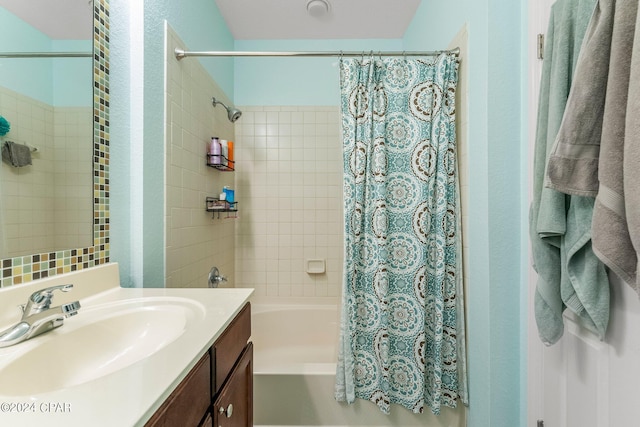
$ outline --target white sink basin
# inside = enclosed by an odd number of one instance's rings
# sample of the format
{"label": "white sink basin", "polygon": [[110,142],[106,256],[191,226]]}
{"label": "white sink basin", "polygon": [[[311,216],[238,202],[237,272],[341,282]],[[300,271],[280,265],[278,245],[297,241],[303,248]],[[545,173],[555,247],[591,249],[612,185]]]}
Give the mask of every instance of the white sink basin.
{"label": "white sink basin", "polygon": [[44,393],[85,383],[117,371],[152,355],[177,339],[195,322],[204,319],[205,311],[203,306],[193,300],[183,298],[157,297],[134,299],[97,305],[92,307],[82,307],[76,316],[66,319],[63,326],[40,336],[3,350],[8,350],[0,354],[0,395],[13,396],[24,396]]}

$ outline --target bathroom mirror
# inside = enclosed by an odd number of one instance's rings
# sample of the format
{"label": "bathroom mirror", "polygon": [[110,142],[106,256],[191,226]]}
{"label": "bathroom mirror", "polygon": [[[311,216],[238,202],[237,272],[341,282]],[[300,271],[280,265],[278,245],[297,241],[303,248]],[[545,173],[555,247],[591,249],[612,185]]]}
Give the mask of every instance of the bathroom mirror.
{"label": "bathroom mirror", "polygon": [[108,41],[109,23],[108,0],[63,0],[55,2],[48,0],[0,0],[0,26],[13,36],[0,39],[0,114],[11,124],[10,132],[0,138],[1,145],[8,141],[30,146],[32,165],[17,168],[3,160],[0,171],[0,257],[2,261],[1,286],[7,286],[109,262],[109,240],[108,113],[109,105],[108,82]]}

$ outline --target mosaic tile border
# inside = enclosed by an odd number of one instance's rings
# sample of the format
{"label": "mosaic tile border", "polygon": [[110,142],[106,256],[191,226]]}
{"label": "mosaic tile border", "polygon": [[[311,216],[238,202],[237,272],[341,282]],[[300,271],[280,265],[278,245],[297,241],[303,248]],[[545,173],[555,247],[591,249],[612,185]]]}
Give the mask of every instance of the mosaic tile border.
{"label": "mosaic tile border", "polygon": [[94,245],[90,247],[23,256],[1,260],[0,275],[0,287],[6,287],[60,274],[89,268],[109,262],[109,229],[110,225],[109,206],[109,105],[110,101],[109,88],[109,0],[94,0],[94,37],[93,41],[94,69],[94,86],[93,90],[94,120],[93,176],[94,188],[94,220],[93,235]]}

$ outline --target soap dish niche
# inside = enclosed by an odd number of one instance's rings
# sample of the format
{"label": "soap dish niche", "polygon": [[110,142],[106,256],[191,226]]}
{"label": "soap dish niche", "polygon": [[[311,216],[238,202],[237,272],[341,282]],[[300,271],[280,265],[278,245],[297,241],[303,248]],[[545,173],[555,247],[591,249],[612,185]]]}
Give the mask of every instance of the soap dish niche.
{"label": "soap dish niche", "polygon": [[324,259],[310,259],[306,260],[306,272],[309,274],[322,274],[326,272],[326,264]]}

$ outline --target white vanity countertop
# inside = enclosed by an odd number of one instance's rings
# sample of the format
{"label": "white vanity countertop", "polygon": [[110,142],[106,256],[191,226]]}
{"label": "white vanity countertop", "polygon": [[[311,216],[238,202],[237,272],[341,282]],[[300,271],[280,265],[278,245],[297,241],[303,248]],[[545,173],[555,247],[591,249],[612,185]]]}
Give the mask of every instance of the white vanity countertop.
{"label": "white vanity countertop", "polygon": [[[54,306],[72,299],[76,289],[85,289],[78,293],[82,307],[78,315],[65,319],[65,324],[59,328],[11,347],[0,348],[0,389],[6,388],[1,385],[3,378],[2,368],[20,357],[24,352],[43,344],[44,340],[55,340],[56,333],[62,333],[63,328],[81,324],[84,309],[89,317],[92,309],[104,304],[117,304],[125,300],[140,299],[161,301],[166,298],[179,298],[198,308],[198,318],[185,328],[184,332],[161,349],[147,357],[111,373],[74,386],[39,394],[8,396],[6,392],[0,393],[0,426],[85,426],[126,427],[126,426],[141,426],[144,424],[199,360],[249,299],[253,289],[165,289],[144,288],[144,290],[115,287],[112,284],[103,285],[99,293],[82,298],[82,293],[86,294],[86,286],[83,288],[80,276],[75,275],[67,281],[74,284],[74,290],[65,294],[58,301],[54,298]],[[12,306],[16,299],[27,302],[23,295],[18,298],[14,296],[5,297],[4,289],[0,290],[0,330],[8,325],[6,312],[14,309]],[[42,376],[56,370],[57,366],[33,366],[35,370],[42,370]],[[70,352],[83,352],[83,342],[78,342],[64,350]],[[55,283],[38,281],[35,290],[54,285]],[[66,274],[55,279],[64,283]],[[113,277],[113,271],[105,271]],[[117,265],[115,266],[115,277],[117,277]]]}

